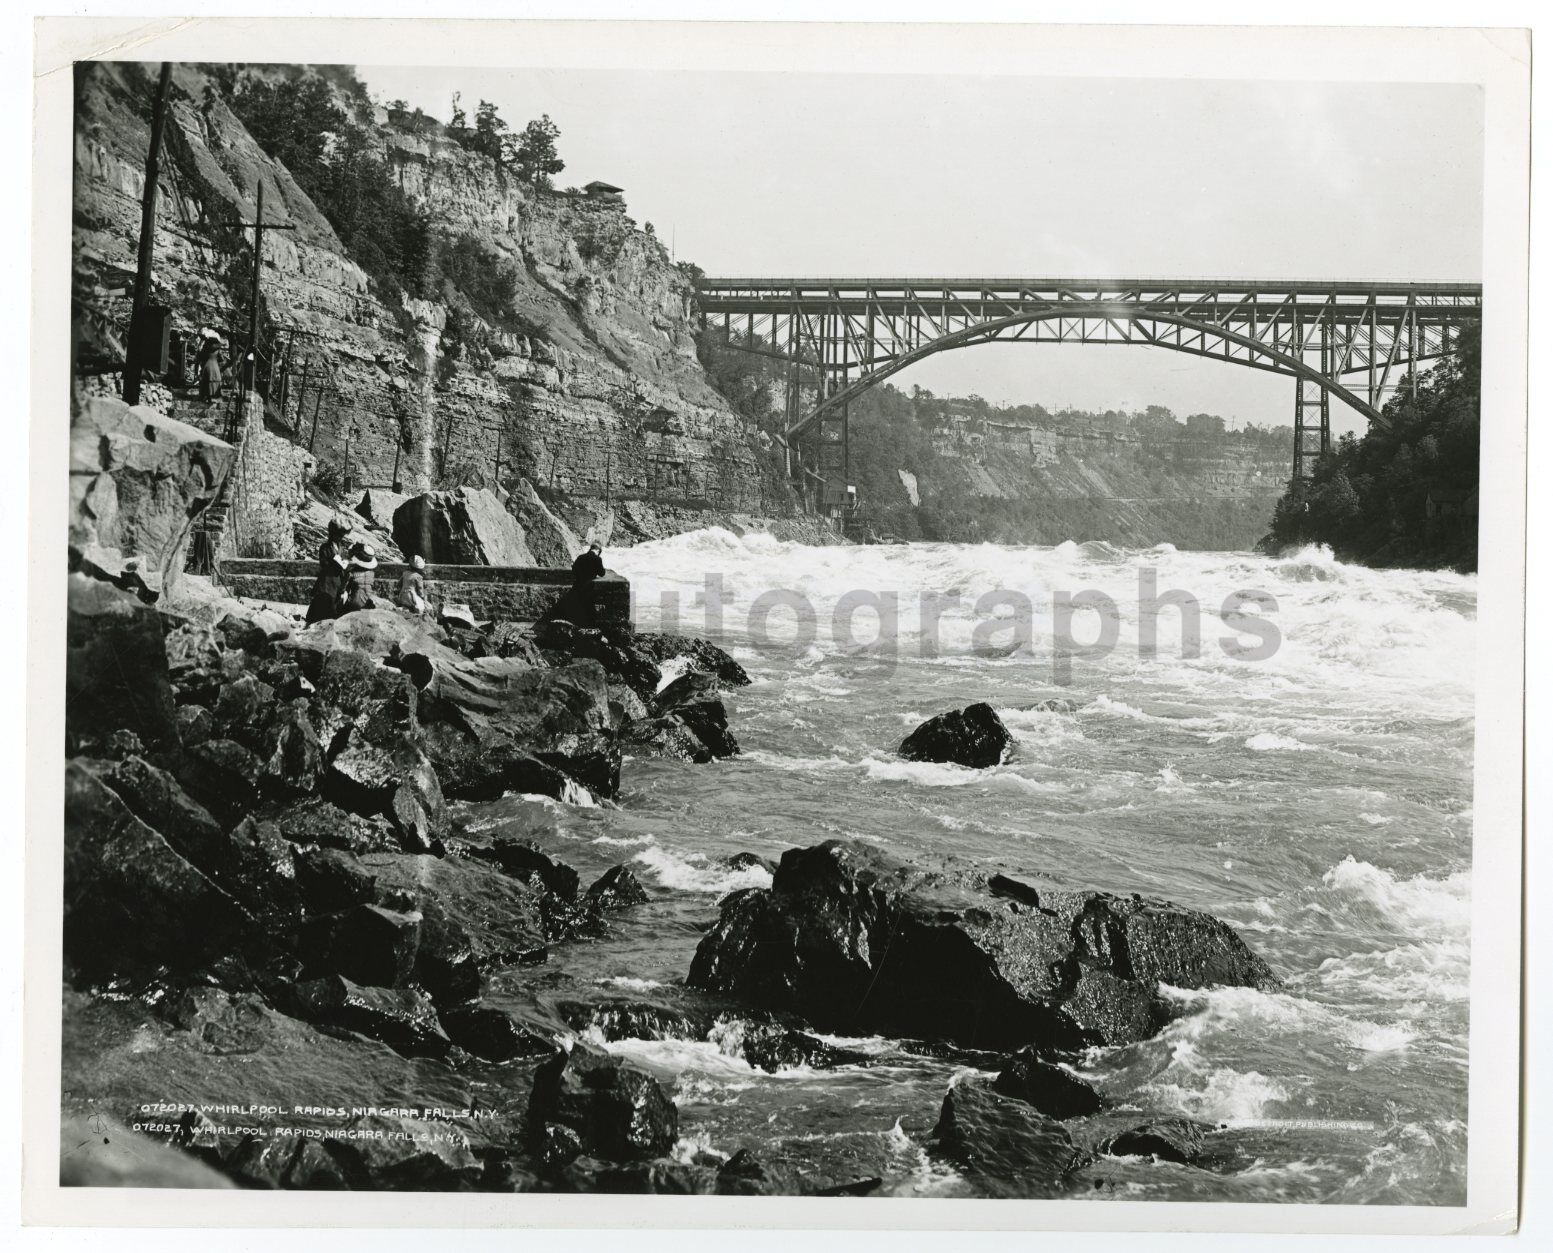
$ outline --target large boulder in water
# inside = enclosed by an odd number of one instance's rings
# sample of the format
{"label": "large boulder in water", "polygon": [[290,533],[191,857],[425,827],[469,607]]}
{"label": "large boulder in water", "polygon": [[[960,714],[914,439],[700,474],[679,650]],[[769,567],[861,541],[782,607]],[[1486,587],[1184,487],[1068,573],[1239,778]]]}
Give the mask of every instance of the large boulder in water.
{"label": "large boulder in water", "polygon": [[955,764],[975,768],[995,766],[1005,761],[1015,741],[993,708],[985,703],[977,703],[960,710],[946,712],[926,721],[907,736],[900,746],[899,754],[907,760]]}
{"label": "large boulder in water", "polygon": [[684,658],[726,684],[733,686],[746,686],[752,682],[741,664],[723,649],[703,638],[665,633],[635,632],[631,643],[643,655],[661,664],[677,658]]}
{"label": "large boulder in water", "polygon": [[70,460],[71,508],[69,542],[74,555],[105,548],[141,558],[144,567],[158,576],[163,594],[174,592],[184,570],[194,520],[215,498],[233,463],[233,446],[145,406],[132,407],[108,396],[80,400],[72,412]]}
{"label": "large boulder in water", "polygon": [[951,1088],[945,1097],[935,1134],[939,1151],[960,1166],[984,1192],[996,1197],[1046,1198],[1058,1195],[1068,1188],[1070,1173],[1084,1158],[1062,1124],[1023,1102],[1003,1096],[984,1083],[965,1079]]}
{"label": "large boulder in water", "polygon": [[678,1128],[677,1108],[652,1076],[622,1063],[620,1059],[579,1041],[569,1053],[559,1054],[542,1065],[536,1073],[528,1111],[530,1137],[543,1145],[571,1144],[577,1151],[570,1156],[586,1153],[616,1161],[655,1157],[668,1151],[676,1141]]}
{"label": "large boulder in water", "polygon": [[553,669],[535,667],[518,658],[485,657],[411,667],[408,657],[401,661],[421,685],[418,711],[425,747],[438,772],[447,796],[464,799],[495,799],[507,791],[555,794],[545,771],[557,771],[596,794],[611,798],[619,787],[620,750],[614,736],[605,671],[596,661],[581,661]]}
{"label": "large boulder in water", "polygon": [[947,1040],[967,1047],[1009,1049],[1032,1045],[1042,1052],[1129,1043],[1152,1036],[1171,1015],[1158,985],[1190,988],[1223,985],[1275,988],[1278,978],[1231,928],[1209,915],[1155,899],[1033,887],[996,875],[997,887],[972,869],[909,864],[862,842],[833,841],[784,853],[770,889],[743,889],[723,899],[720,918],[698,947],[687,981],[694,987],[739,997],[769,1009],[800,1014],[823,1031]]}
{"label": "large boulder in water", "polygon": [[463,487],[452,491],[433,491],[408,499],[395,510],[393,517],[394,542],[407,556],[420,555],[430,564],[514,566],[532,566],[536,564],[522,527],[494,494],[486,490]]}
{"label": "large boulder in water", "polygon": [[1043,1060],[1027,1049],[1011,1056],[993,1085],[995,1090],[1031,1105],[1047,1116],[1060,1120],[1085,1116],[1099,1111],[1102,1106],[1101,1097],[1092,1086],[1063,1068]]}

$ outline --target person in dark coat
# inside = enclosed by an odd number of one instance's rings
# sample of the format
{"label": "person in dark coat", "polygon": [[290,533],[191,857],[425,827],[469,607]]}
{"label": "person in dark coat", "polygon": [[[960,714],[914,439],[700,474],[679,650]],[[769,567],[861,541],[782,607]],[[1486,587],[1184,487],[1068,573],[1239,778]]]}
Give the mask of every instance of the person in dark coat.
{"label": "person in dark coat", "polygon": [[224,389],[224,378],[221,356],[223,341],[212,332],[207,331],[202,339],[196,360],[196,368],[200,398],[207,404],[222,399]]}
{"label": "person in dark coat", "polygon": [[329,522],[327,536],[319,551],[319,566],[306,619],[309,624],[339,616],[344,593],[347,562],[345,538],[347,534],[345,526],[335,518]]}
{"label": "person in dark coat", "polygon": [[601,554],[603,546],[595,540],[572,563],[573,584],[542,617],[541,621],[564,620],[578,627],[593,628],[596,623],[593,582],[606,573]]}

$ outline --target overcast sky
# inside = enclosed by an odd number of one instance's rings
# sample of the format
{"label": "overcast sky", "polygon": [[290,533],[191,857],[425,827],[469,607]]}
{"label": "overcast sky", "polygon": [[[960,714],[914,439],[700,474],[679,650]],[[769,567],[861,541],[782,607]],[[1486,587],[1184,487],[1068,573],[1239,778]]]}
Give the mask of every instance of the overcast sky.
{"label": "overcast sky", "polygon": [[[1478,281],[1481,277],[1482,106],[1471,86],[1008,77],[362,68],[357,71],[381,101],[402,98],[445,122],[454,90],[470,114],[484,97],[515,127],[545,112],[561,127],[562,187],[602,179],[624,186],[630,213],[710,274],[781,276],[1195,276]],[[1292,413],[1294,381],[1158,349],[996,345],[941,354],[895,377],[896,384],[1010,402],[1102,409],[1164,404],[1180,413],[1208,410],[1238,421],[1288,422]],[[1357,429],[1357,416],[1334,402],[1338,429]]]}

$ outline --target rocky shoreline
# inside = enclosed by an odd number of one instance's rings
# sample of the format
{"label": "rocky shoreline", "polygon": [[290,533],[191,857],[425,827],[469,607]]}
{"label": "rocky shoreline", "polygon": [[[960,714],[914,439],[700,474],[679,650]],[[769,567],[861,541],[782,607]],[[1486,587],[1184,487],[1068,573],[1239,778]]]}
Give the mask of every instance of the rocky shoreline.
{"label": "rocky shoreline", "polygon": [[[905,1048],[998,1074],[953,1082],[938,1114],[933,1149],[986,1195],[1062,1196],[1097,1153],[1145,1155],[1222,1170],[1232,1158],[1218,1129],[1178,1119],[1118,1118],[1068,1065],[1087,1047],[1145,1040],[1172,1015],[1158,987],[1277,986],[1276,976],[1223,922],[1161,901],[1049,889],[954,861],[909,867],[869,844],[837,840],[785,853],[766,887],[731,892],[700,941],[683,987],[647,996],[540,998],[550,953],[626,930],[649,893],[625,864],[586,883],[536,824],[476,825],[462,804],[517,793],[582,806],[615,803],[624,756],[706,762],[739,752],[722,695],[749,680],[735,659],[704,640],[565,624],[435,626],[383,608],[309,626],[186,579],[178,598],[157,605],[80,572],[70,575],[65,841],[66,1117],[112,1127],[106,1149],[64,1161],[63,1178],[84,1183],[187,1177],[192,1156],[209,1186],[866,1195],[880,1178],[763,1159],[758,1144],[721,1152],[680,1141],[676,1106],[660,1080],[608,1051],[614,1040],[716,1040],[762,1071],[870,1066],[878,1059],[823,1034],[895,1036]],[[289,1065],[360,1096],[301,1105],[277,1075],[251,1120],[210,1112],[208,1092],[166,1102],[150,1084],[231,1056]],[[1000,760],[1013,746],[994,713],[975,706],[919,728],[902,751]],[[162,1142],[183,1157],[111,1159],[126,1143]]]}

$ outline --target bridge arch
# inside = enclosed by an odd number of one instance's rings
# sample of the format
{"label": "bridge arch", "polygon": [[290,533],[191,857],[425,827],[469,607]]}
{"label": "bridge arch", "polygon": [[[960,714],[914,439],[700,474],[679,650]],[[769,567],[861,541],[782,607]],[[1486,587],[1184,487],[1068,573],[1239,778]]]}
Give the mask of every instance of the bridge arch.
{"label": "bridge arch", "polygon": [[988,343],[1020,341],[998,339],[1004,331],[1054,319],[1099,320],[1113,324],[1161,323],[1183,328],[1246,351],[1249,358],[1239,358],[1153,338],[1089,341],[1165,348],[1245,367],[1260,368],[1307,381],[1332,394],[1377,425],[1388,425],[1379,408],[1363,399],[1334,376],[1326,374],[1297,355],[1219,323],[1165,309],[1111,301],[1067,301],[980,322],[929,341],[914,349],[890,358],[825,397],[800,420],[785,430],[788,440],[798,439],[832,410],[844,406],[865,391],[914,364],[940,352]]}

